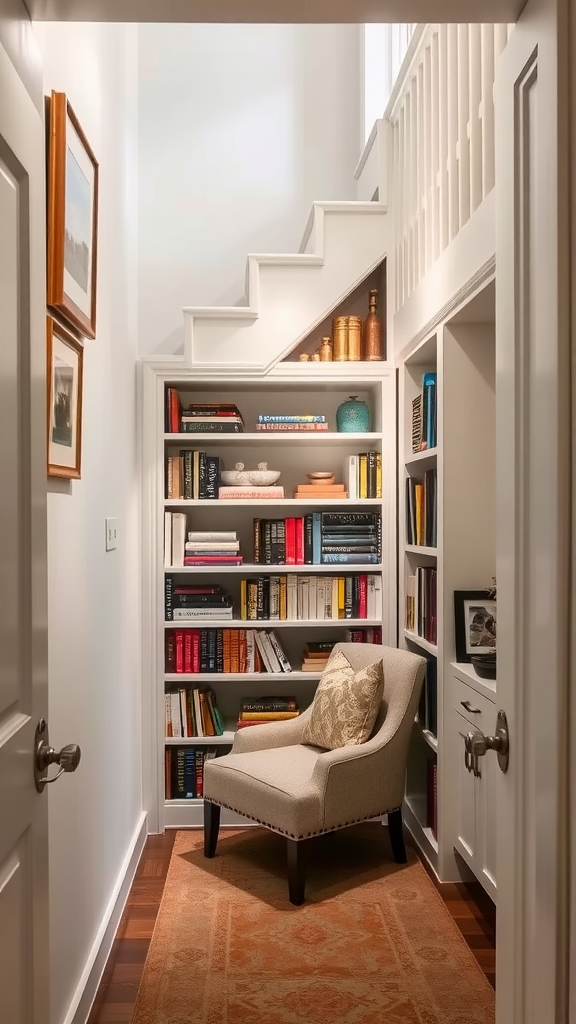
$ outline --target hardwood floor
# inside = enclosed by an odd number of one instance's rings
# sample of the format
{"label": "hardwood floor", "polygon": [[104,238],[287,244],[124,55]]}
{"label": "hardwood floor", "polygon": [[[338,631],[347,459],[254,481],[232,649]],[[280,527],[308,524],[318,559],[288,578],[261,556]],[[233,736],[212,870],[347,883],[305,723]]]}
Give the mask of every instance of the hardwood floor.
{"label": "hardwood floor", "polygon": [[[130,1024],[139,985],[158,910],[161,900],[176,833],[173,829],[162,835],[148,838],[113,945],[89,1019],[87,1024]],[[478,882],[470,886],[462,884],[440,884],[433,879],[450,913],[491,984],[495,985],[495,908]]]}

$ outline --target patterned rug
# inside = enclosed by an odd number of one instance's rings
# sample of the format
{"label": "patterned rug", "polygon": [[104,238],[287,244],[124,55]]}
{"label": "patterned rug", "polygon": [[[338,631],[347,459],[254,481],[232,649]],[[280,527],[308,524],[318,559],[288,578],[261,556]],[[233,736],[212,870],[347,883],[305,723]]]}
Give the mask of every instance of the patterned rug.
{"label": "patterned rug", "polygon": [[316,838],[310,842],[306,904],[295,908],[288,901],[285,867],[285,844],[282,838],[262,829],[221,831],[215,859],[203,859],[201,831],[182,831],[177,834],[165,888],[138,995],[132,1024],[494,1024],[494,993],[420,862],[410,850],[407,866],[392,863],[387,833],[380,825],[365,824]]}

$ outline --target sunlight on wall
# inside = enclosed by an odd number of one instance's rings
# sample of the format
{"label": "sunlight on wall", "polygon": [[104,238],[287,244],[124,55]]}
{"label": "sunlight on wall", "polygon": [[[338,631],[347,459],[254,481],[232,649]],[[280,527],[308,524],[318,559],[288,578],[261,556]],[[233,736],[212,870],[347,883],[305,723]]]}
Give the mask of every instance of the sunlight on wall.
{"label": "sunlight on wall", "polygon": [[412,35],[416,25],[412,24],[367,24],[363,26],[363,124],[364,136],[362,142],[366,142],[376,120],[382,117],[408,47]]}

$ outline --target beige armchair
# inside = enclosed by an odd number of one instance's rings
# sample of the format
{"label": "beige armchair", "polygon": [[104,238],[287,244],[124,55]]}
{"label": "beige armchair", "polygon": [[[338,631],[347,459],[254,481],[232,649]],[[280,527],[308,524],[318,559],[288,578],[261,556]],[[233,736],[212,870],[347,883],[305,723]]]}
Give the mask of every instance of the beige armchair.
{"label": "beige armchair", "polygon": [[355,672],[382,658],[384,679],[383,701],[371,737],[363,744],[328,750],[302,744],[301,739],[310,708],[296,719],[253,726],[237,732],[231,753],[204,763],[204,855],[209,858],[215,856],[222,805],[254,820],[287,838],[289,898],[295,906],[304,903],[305,890],[304,839],[387,814],[391,844],[395,862],[406,862],[401,808],[404,794],[406,760],[411,731],[418,705],[426,662],[424,658],[403,650],[376,645],[342,643],[333,648],[342,650]]}

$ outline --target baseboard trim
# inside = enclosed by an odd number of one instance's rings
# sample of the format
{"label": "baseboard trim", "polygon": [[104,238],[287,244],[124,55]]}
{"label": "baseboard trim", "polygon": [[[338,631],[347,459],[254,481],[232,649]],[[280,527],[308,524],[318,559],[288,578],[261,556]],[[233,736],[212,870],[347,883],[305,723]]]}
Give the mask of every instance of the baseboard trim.
{"label": "baseboard trim", "polygon": [[86,1024],[91,1011],[121,917],[147,837],[147,816],[144,811],[140,816],[98,931],[63,1024]]}

